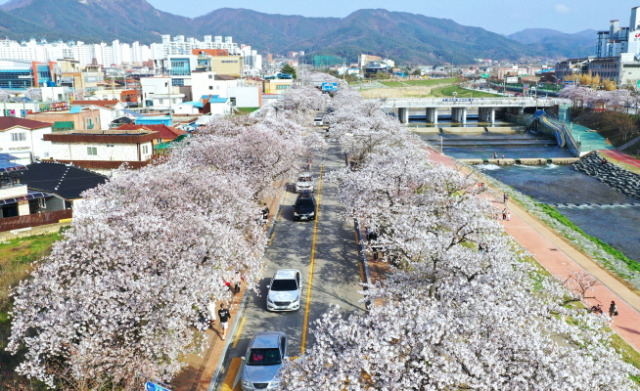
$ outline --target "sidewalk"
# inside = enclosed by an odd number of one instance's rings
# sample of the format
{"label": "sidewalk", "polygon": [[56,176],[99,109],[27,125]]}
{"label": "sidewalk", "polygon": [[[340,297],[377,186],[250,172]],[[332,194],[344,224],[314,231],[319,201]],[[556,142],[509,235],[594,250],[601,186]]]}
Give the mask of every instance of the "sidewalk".
{"label": "sidewalk", "polygon": [[[511,221],[500,221],[507,233],[511,236],[536,259],[539,264],[560,280],[565,280],[573,271],[584,271],[592,275],[599,281],[593,292],[589,292],[589,296],[596,296],[592,300],[583,304],[589,306],[600,303],[606,314],[611,300],[616,302],[619,314],[611,324],[612,329],[631,346],[640,352],[640,297],[590,258],[580,252],[554,231],[531,215],[525,209],[510,201],[507,206],[511,213]],[[434,150],[430,150],[429,159],[453,168],[457,165],[454,160]],[[501,211],[505,206],[502,199],[502,194],[490,190],[482,194],[490,199],[497,212]]]}
{"label": "sidewalk", "polygon": [[[246,281],[242,284],[241,291],[233,296],[232,301],[228,303],[231,316],[228,333],[224,342],[221,338],[222,334],[220,323],[217,318],[213,328],[209,328],[205,334],[209,344],[209,348],[200,354],[193,354],[187,355],[184,359],[187,365],[171,382],[171,390],[176,391],[208,391],[212,381],[212,379],[219,367],[229,344],[233,343],[234,337],[233,332],[235,324],[242,313],[242,301],[249,284]],[[277,219],[277,215],[280,211],[279,207],[283,195],[286,194],[285,183],[281,184],[282,192],[268,203],[268,207],[270,211],[269,219],[265,227],[265,234],[270,236],[273,225]],[[216,308],[221,304],[218,301]]]}

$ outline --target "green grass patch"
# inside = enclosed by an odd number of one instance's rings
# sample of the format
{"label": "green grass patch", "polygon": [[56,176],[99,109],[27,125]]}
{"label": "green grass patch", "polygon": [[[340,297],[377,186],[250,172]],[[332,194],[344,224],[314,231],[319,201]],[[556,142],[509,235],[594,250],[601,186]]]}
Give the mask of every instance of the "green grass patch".
{"label": "green grass patch", "polygon": [[40,260],[50,253],[53,243],[62,237],[62,233],[53,233],[44,235],[13,239],[5,243],[0,243],[0,390],[16,390],[20,389],[41,390],[47,389],[41,382],[30,381],[15,374],[15,368],[22,359],[20,354],[14,356],[5,351],[11,331],[11,322],[8,313],[11,308],[11,302],[9,296],[12,287],[16,286],[19,282],[27,277],[32,268],[32,263]]}
{"label": "green grass patch", "polygon": [[397,81],[382,81],[378,83],[388,87],[405,87],[407,86],[405,83]]}
{"label": "green grass patch", "polygon": [[604,251],[615,258],[620,260],[626,264],[629,270],[636,271],[640,271],[640,263],[637,262],[630,259],[622,252],[614,248],[605,242],[597,238],[587,234],[570,220],[559,212],[554,208],[546,204],[538,203],[539,206],[545,214],[571,229],[579,233],[589,240],[596,244]]}
{"label": "green grass patch", "polygon": [[404,87],[423,86],[431,86],[456,83],[458,79],[454,78],[444,78],[440,79],[431,79],[417,80],[395,81],[378,81],[382,84],[388,87],[400,88]]}
{"label": "green grass patch", "polygon": [[242,114],[246,114],[259,110],[259,107],[244,107],[242,108],[237,108],[237,111]]}
{"label": "green grass patch", "polygon": [[431,95],[438,97],[454,97],[454,91],[457,98],[475,98],[496,97],[496,95],[484,92],[479,91],[475,91],[464,89],[456,85],[452,86],[448,86],[437,88],[431,90]]}

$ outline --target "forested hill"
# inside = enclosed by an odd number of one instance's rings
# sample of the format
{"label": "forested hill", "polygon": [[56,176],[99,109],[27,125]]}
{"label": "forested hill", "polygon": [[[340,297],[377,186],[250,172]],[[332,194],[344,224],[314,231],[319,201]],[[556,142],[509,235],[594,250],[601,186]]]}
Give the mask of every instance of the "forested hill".
{"label": "forested hill", "polygon": [[200,38],[204,35],[233,36],[234,42],[248,44],[263,53],[283,54],[289,51],[303,51],[310,55],[321,54],[337,55],[353,62],[361,52],[390,57],[400,64],[422,64],[448,62],[459,64],[473,63],[477,58],[489,58],[497,60],[516,60],[526,58],[561,58],[570,56],[585,55],[583,46],[559,38],[524,43],[514,39],[479,28],[460,25],[452,20],[402,12],[392,12],[382,9],[365,9],[356,11],[344,18],[317,18],[259,13],[251,10],[223,8],[193,19],[175,15],[157,10],[145,0],[12,0],[0,7],[0,34],[16,40],[45,38],[50,41],[58,39],[91,42],[110,42],[117,39],[123,42],[137,41],[147,44],[160,41],[160,34],[192,36]]}

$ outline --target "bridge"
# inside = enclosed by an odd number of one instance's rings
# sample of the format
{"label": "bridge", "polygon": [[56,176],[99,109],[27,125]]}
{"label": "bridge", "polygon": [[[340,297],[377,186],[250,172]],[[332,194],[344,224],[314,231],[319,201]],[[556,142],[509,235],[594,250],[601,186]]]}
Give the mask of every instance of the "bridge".
{"label": "bridge", "polygon": [[483,122],[494,123],[496,111],[504,111],[516,114],[522,114],[526,108],[544,108],[556,106],[562,104],[570,104],[569,100],[557,98],[509,97],[495,98],[390,98],[370,99],[369,101],[376,102],[383,111],[396,114],[401,123],[409,123],[409,111],[426,115],[427,122],[437,124],[439,111],[451,111],[452,122],[467,123],[467,116],[470,111],[477,111],[479,121]]}

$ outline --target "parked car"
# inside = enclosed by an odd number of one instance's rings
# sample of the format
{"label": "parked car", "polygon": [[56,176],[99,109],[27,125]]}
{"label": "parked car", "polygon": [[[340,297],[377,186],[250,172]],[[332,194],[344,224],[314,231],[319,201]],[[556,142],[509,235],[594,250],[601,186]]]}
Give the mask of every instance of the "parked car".
{"label": "parked car", "polygon": [[304,172],[299,175],[295,184],[295,190],[298,194],[299,193],[303,191],[307,191],[312,192],[313,190],[313,178],[311,173],[309,172]]}
{"label": "parked car", "polygon": [[301,288],[301,274],[299,270],[293,269],[281,269],[276,271],[269,285],[267,286],[268,290],[266,301],[267,310],[272,311],[294,311],[299,310],[300,306]]}
{"label": "parked car", "polygon": [[283,363],[287,358],[288,338],[285,333],[277,331],[271,332],[263,332],[256,334],[250,342],[245,355],[243,359],[241,385],[243,391],[268,390],[274,390],[279,389],[279,373]]}
{"label": "parked car", "polygon": [[295,202],[294,206],[293,219],[298,221],[301,220],[314,220],[316,216],[315,214],[316,210],[316,202],[312,192],[308,191],[302,191],[298,196]]}

